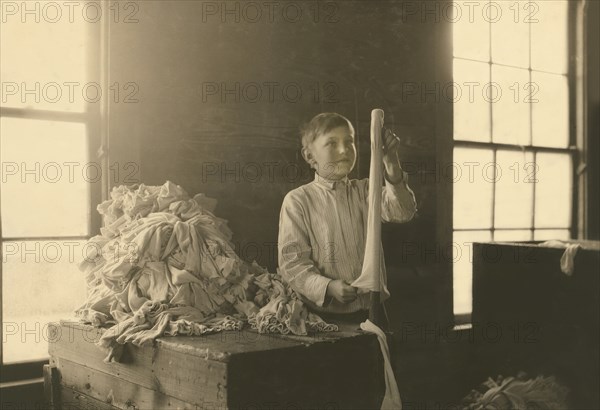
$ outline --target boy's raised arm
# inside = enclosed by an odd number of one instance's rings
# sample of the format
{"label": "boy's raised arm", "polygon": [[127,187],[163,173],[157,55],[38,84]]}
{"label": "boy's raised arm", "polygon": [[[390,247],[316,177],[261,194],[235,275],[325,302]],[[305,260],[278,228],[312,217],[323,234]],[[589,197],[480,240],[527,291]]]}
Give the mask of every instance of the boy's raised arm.
{"label": "boy's raised arm", "polygon": [[301,204],[288,195],[283,202],[280,215],[278,243],[278,257],[279,267],[282,277],[289,283],[292,288],[320,307],[324,305],[328,284],[332,280],[320,274],[311,257],[311,247]]}
{"label": "boy's raised arm", "polygon": [[382,208],[382,220],[386,222],[391,222],[400,223],[410,221],[416,213],[417,209],[415,197],[413,192],[407,183],[408,177],[406,172],[402,171],[403,177],[401,182],[391,183],[386,176],[385,181],[385,186],[382,192],[382,200],[381,204]]}
{"label": "boy's raised arm", "polygon": [[384,127],[383,137],[384,141],[384,152],[383,159],[385,182],[385,187],[382,191],[382,220],[386,222],[394,222],[398,223],[410,221],[417,211],[415,197],[413,192],[408,186],[408,176],[401,166],[399,157],[400,139],[390,130]]}

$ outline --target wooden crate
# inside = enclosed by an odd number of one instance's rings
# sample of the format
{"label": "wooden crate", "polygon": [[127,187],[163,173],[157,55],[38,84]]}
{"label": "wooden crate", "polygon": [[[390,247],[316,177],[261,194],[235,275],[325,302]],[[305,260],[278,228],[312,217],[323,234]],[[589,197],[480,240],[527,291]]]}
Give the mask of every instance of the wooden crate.
{"label": "wooden crate", "polygon": [[570,277],[561,271],[560,262],[565,249],[541,246],[537,243],[475,243],[473,247],[473,332],[476,342],[478,358],[485,362],[490,374],[516,374],[520,369],[532,374],[555,375],[572,390],[572,408],[600,408],[600,395],[597,388],[600,383],[600,354],[598,348],[600,333],[600,243],[596,241],[570,241],[581,245],[574,259],[574,272]]}
{"label": "wooden crate", "polygon": [[73,322],[60,321],[49,346],[50,363],[45,370],[47,399],[54,408],[75,409],[253,409],[313,409],[378,408],[384,393],[383,362],[377,338],[358,330],[358,324],[342,324],[339,332],[318,334],[304,337],[291,335],[260,335],[250,330],[228,332],[198,337],[160,337],[153,346],[139,347],[127,344],[120,363],[104,363],[105,353],[96,344],[104,330]]}

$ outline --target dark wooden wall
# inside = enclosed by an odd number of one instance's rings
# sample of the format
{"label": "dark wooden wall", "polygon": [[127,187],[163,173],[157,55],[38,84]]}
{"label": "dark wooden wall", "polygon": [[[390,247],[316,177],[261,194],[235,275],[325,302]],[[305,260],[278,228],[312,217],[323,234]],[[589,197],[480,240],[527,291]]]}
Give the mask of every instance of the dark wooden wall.
{"label": "dark wooden wall", "polygon": [[[450,54],[438,53],[440,35],[450,44],[450,25],[415,13],[415,2],[388,1],[282,2],[268,15],[267,7],[261,7],[262,17],[257,19],[256,8],[247,8],[244,2],[147,1],[139,3],[138,23],[111,24],[111,83],[135,83],[139,88],[135,96],[138,102],[111,104],[111,153],[123,143],[125,152],[139,148],[132,156],[140,168],[136,178],[147,184],[160,184],[168,179],[183,186],[190,193],[202,192],[219,200],[218,215],[229,220],[240,255],[273,269],[277,266],[276,247],[280,203],[288,191],[307,182],[313,177],[299,154],[299,126],[319,112],[336,111],[348,117],[357,128],[360,156],[353,177],[368,176],[370,110],[379,107],[385,110],[387,123],[403,138],[402,156],[418,201],[419,216],[409,224],[385,227],[386,249],[389,264],[401,266],[408,261],[399,242],[404,240],[425,244],[436,244],[438,183],[432,178],[422,178],[419,170],[434,170],[439,129],[438,119],[441,97],[409,94],[408,89],[434,88],[440,66],[451,69]],[[223,16],[219,13],[225,7],[234,13]],[[425,264],[413,255],[412,264]],[[255,98],[257,89],[261,90],[262,98]]]}
{"label": "dark wooden wall", "polygon": [[[470,386],[460,367],[467,351],[465,344],[453,345],[451,358],[439,344],[406,343],[406,329],[435,329],[452,327],[452,287],[450,262],[434,254],[451,241],[452,187],[428,172],[452,160],[452,104],[438,95],[422,96],[420,91],[452,82],[451,24],[443,19],[423,18],[411,1],[354,1],[320,2],[318,19],[313,16],[316,1],[290,2],[300,6],[304,16],[294,24],[275,11],[272,23],[265,19],[255,23],[229,16],[223,24],[221,16],[203,14],[202,2],[193,1],[141,1],[137,24],[111,24],[111,83],[135,82],[139,87],[136,103],[112,104],[110,115],[111,156],[121,163],[133,161],[141,167],[136,179],[148,184],[161,184],[167,179],[183,186],[190,194],[202,192],[219,200],[217,214],[229,221],[239,255],[273,269],[277,266],[276,246],[280,206],[286,193],[313,178],[300,155],[299,126],[321,111],[336,111],[350,118],[358,134],[359,161],[351,177],[368,177],[370,110],[383,107],[387,122],[402,139],[402,158],[418,203],[418,216],[409,223],[384,225],[383,236],[391,297],[387,305],[392,330],[397,334],[395,362],[402,398],[414,403],[434,399],[453,400]],[[275,93],[252,103],[252,95],[223,94],[223,82],[228,89],[253,83],[261,85],[264,94],[268,82],[275,83]],[[303,96],[295,103],[293,91],[283,95],[282,88],[296,83]],[[206,95],[207,89],[217,83],[217,95]],[[211,2],[220,6],[238,2]]]}
{"label": "dark wooden wall", "polygon": [[[217,214],[228,220],[240,255],[273,269],[277,268],[276,247],[280,206],[286,193],[313,178],[300,155],[299,126],[321,112],[336,111],[350,118],[357,131],[359,161],[351,177],[368,177],[370,110],[383,107],[387,123],[402,139],[402,158],[418,202],[418,216],[408,224],[384,226],[383,238],[392,296],[387,310],[400,345],[407,326],[440,327],[452,320],[452,288],[449,262],[421,251],[440,249],[451,240],[451,188],[427,172],[451,161],[452,123],[452,104],[438,94],[420,94],[452,82],[451,25],[447,20],[421,16],[418,1],[305,1],[279,2],[271,18],[265,15],[255,23],[250,9],[243,10],[244,2],[139,1],[138,23],[110,25],[110,83],[134,83],[139,87],[135,103],[111,103],[110,120],[111,162],[134,162],[140,169],[129,181],[115,180],[112,184],[139,181],[148,184],[162,184],[167,179],[183,186],[191,194],[202,192],[219,200]],[[439,372],[433,382],[431,368],[445,362],[437,345],[415,356],[415,348],[398,348],[398,379],[407,400],[428,398],[464,390],[453,373]],[[239,14],[219,15],[220,7],[235,11],[236,4],[241,8]],[[302,11],[302,16],[296,19],[293,8],[282,10],[287,3]],[[257,83],[263,95],[254,102],[256,88],[247,84]],[[214,4],[218,14],[207,13]],[[228,94],[237,84],[241,91]],[[450,1],[435,2],[439,8]],[[268,82],[275,91],[271,97]]]}

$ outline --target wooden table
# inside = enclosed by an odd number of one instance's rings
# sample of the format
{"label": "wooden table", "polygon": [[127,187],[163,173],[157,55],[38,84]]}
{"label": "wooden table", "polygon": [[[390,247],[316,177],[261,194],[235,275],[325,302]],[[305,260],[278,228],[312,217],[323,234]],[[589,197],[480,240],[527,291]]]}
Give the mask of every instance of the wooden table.
{"label": "wooden table", "polygon": [[74,322],[62,321],[57,323],[49,343],[50,363],[44,368],[46,397],[52,407],[68,409],[246,409],[250,410],[271,409],[320,409],[327,410],[353,408],[360,409],[379,408],[384,393],[383,362],[377,338],[359,330],[357,323],[339,323],[340,331],[306,336],[282,335],[261,335],[252,330],[232,331],[197,337],[164,337],[157,339],[153,346],[137,347],[127,343],[120,363],[104,363],[106,353],[94,344],[105,330]]}

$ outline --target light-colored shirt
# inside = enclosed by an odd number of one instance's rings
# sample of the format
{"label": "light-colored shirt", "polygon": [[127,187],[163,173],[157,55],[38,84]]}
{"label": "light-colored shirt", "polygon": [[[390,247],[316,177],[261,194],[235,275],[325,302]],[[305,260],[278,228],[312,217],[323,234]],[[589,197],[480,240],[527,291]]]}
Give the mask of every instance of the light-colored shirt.
{"label": "light-colored shirt", "polygon": [[[332,313],[349,313],[369,308],[369,294],[360,294],[356,300],[347,304],[343,304],[334,299],[326,301],[326,292],[329,282],[334,279],[341,279],[349,283],[360,276],[365,249],[368,209],[368,179],[331,181],[321,177],[315,173],[315,180],[289,192],[285,197],[281,209],[279,226],[278,249],[279,271],[283,278],[297,292],[304,297],[304,301],[314,310]],[[414,194],[407,184],[407,174],[403,171],[403,180],[395,186],[386,180],[382,193],[382,221],[399,223],[409,221],[414,215],[417,209]],[[385,276],[385,265],[381,263],[383,273]]]}

